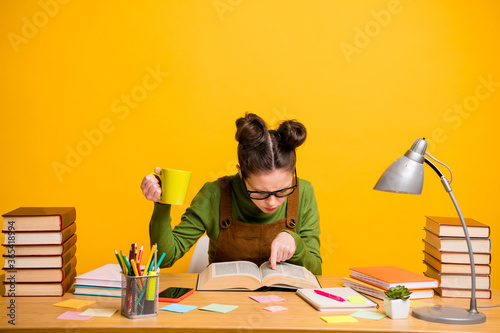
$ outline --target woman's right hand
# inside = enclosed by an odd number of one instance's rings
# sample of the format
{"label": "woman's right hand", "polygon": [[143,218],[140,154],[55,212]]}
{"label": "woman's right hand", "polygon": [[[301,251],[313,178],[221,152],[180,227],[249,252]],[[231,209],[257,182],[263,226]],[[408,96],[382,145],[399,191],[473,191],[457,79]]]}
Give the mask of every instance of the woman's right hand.
{"label": "woman's right hand", "polygon": [[[161,187],[159,183],[159,179],[153,174],[149,174],[143,178],[141,185],[141,189],[146,199],[152,201],[157,202],[161,202]],[[155,171],[157,174],[161,174],[161,168],[157,167],[156,166]]]}

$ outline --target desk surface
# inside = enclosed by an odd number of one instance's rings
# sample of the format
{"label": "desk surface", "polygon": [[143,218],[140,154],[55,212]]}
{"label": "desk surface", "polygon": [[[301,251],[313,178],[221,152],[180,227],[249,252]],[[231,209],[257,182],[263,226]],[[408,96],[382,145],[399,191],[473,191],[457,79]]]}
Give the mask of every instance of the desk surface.
{"label": "desk surface", "polygon": [[[157,317],[140,319],[128,319],[122,316],[119,311],[109,318],[94,317],[86,321],[71,321],[55,319],[68,310],[81,312],[89,308],[113,308],[120,309],[120,298],[75,295],[68,293],[62,297],[21,297],[13,298],[1,297],[0,329],[14,329],[18,332],[46,329],[51,332],[123,332],[124,330],[135,329],[142,331],[157,331],[167,329],[171,331],[224,332],[249,330],[262,332],[299,331],[316,332],[328,330],[339,332],[469,332],[500,332],[500,308],[486,308],[479,310],[487,316],[486,323],[465,326],[433,323],[416,319],[411,316],[407,319],[393,320],[386,317],[378,321],[362,319],[357,323],[347,323],[329,324],[320,319],[320,316],[331,315],[347,315],[354,312],[318,312],[292,292],[268,292],[264,293],[242,292],[196,292],[180,303],[201,307],[213,303],[239,305],[237,309],[225,314],[194,310],[184,314],[160,311]],[[181,274],[161,274],[160,289],[169,286],[195,287],[197,274],[179,273]],[[256,295],[275,294],[285,298],[286,302],[276,303],[289,309],[286,311],[271,313],[261,308],[272,304],[259,304],[247,296]],[[53,306],[52,304],[71,298],[97,301],[95,304],[77,310]],[[466,299],[442,299],[435,296],[433,300],[435,304],[453,305],[468,308],[470,302]],[[322,287],[337,287],[342,285],[343,281],[340,277],[319,276]],[[15,298],[15,327],[8,323],[7,307],[11,300]],[[493,289],[493,300],[478,300],[478,305],[486,306],[500,303],[500,293]],[[382,300],[374,299],[381,305],[377,312],[385,313]],[[159,307],[169,304],[160,302]]]}

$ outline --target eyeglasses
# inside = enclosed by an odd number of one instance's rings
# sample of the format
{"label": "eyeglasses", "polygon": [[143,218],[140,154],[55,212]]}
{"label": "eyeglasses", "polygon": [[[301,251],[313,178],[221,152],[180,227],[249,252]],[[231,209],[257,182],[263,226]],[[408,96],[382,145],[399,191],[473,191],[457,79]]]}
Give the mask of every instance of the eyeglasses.
{"label": "eyeglasses", "polygon": [[276,197],[281,198],[286,197],[290,195],[294,192],[298,185],[298,179],[296,170],[294,171],[295,177],[295,185],[293,186],[282,189],[275,191],[270,192],[268,191],[250,191],[247,189],[245,180],[243,179],[244,186],[246,191],[251,199],[256,200],[264,200],[268,198],[272,195]]}

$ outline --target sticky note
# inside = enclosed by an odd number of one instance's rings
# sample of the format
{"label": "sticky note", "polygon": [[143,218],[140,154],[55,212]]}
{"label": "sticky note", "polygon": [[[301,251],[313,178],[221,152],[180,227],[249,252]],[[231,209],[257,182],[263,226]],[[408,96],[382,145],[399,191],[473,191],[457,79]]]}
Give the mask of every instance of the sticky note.
{"label": "sticky note", "polygon": [[410,300],[410,307],[414,307],[427,306],[432,306],[436,304],[424,302],[412,300]]}
{"label": "sticky note", "polygon": [[160,310],[173,312],[180,313],[185,313],[187,312],[195,309],[199,307],[195,306],[179,304],[170,304],[168,305],[158,309]]}
{"label": "sticky note", "polygon": [[281,311],[288,310],[288,308],[280,306],[270,306],[268,307],[263,307],[264,310],[271,312],[277,312]]}
{"label": "sticky note", "polygon": [[83,316],[79,315],[81,314],[80,312],[70,311],[66,311],[66,312],[57,317],[56,319],[67,320],[88,320],[93,317],[90,316]]}
{"label": "sticky note", "polygon": [[230,305],[225,305],[213,303],[204,307],[200,308],[200,310],[211,311],[213,312],[226,313],[235,309],[239,307],[238,306]]}
{"label": "sticky note", "polygon": [[268,303],[281,302],[286,301],[285,299],[276,295],[265,295],[263,296],[248,296],[252,299],[260,303]]}
{"label": "sticky note", "polygon": [[386,317],[386,315],[382,313],[369,311],[364,310],[360,310],[356,312],[350,315],[350,316],[358,318],[361,318],[375,320],[379,320],[385,317]]}
{"label": "sticky note", "polygon": [[357,322],[359,321],[355,318],[350,316],[322,316],[321,319],[328,323],[340,323],[353,322]]}
{"label": "sticky note", "polygon": [[80,316],[84,316],[101,317],[110,317],[119,310],[117,309],[102,309],[90,308],[81,313]]}
{"label": "sticky note", "polygon": [[366,304],[366,302],[363,296],[357,295],[355,296],[350,296],[348,297],[348,301],[352,304]]}
{"label": "sticky note", "polygon": [[75,299],[70,299],[68,300],[53,304],[53,306],[56,306],[65,307],[77,309],[96,303],[95,301],[91,301]]}

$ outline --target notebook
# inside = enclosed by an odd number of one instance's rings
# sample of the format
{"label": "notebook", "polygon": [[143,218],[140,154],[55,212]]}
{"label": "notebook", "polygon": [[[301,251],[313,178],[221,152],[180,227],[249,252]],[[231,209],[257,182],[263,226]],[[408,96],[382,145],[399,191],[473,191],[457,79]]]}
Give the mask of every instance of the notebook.
{"label": "notebook", "polygon": [[[316,309],[320,311],[336,311],[357,310],[361,309],[368,310],[376,310],[379,305],[375,302],[352,289],[348,287],[337,287],[333,288],[323,288],[318,290],[344,298],[346,301],[342,302],[317,294],[314,289],[299,289],[295,292],[308,303]],[[350,302],[347,300],[352,297],[357,298],[357,302]],[[362,299],[362,303],[358,301]]]}

